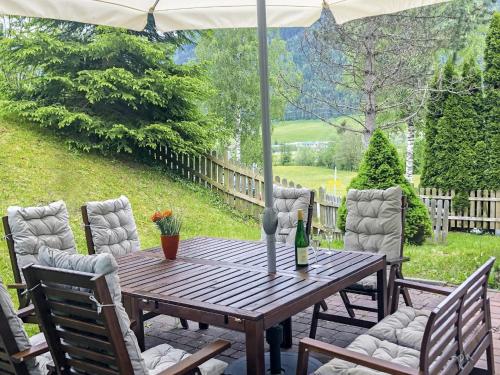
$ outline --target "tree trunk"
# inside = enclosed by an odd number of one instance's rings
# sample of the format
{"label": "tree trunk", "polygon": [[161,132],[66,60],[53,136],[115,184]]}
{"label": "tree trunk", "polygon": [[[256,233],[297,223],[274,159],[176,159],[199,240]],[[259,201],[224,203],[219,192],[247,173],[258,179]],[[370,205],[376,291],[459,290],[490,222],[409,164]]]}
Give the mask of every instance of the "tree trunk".
{"label": "tree trunk", "polygon": [[363,143],[366,149],[367,148],[372,135],[375,129],[376,123],[376,108],[375,85],[375,59],[374,55],[375,43],[373,31],[373,25],[369,25],[365,45],[366,51],[364,89],[364,93],[366,97],[365,114],[365,131],[363,135]]}
{"label": "tree trunk", "polygon": [[407,140],[406,163],[406,179],[413,185],[413,180],[414,158],[414,153],[415,131],[415,127],[413,119],[409,119],[408,124]]}
{"label": "tree trunk", "polygon": [[241,135],[242,131],[241,126],[241,114],[240,110],[237,110],[236,117],[235,138],[235,142],[234,146],[235,150],[235,158],[238,163],[241,162]]}

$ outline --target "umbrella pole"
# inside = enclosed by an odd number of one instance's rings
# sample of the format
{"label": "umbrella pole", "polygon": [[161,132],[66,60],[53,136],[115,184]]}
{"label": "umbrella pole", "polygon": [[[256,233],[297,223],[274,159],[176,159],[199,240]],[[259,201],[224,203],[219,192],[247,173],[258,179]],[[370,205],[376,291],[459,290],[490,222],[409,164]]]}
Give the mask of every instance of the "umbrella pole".
{"label": "umbrella pole", "polygon": [[261,101],[262,123],[262,135],[264,163],[264,185],[265,207],[263,219],[263,227],[266,234],[268,259],[268,273],[276,273],[276,259],[275,236],[277,221],[276,215],[272,209],[273,203],[273,184],[272,161],[271,138],[270,112],[269,89],[268,55],[267,34],[266,7],[266,0],[257,0],[258,31],[259,45],[259,61],[260,83]]}

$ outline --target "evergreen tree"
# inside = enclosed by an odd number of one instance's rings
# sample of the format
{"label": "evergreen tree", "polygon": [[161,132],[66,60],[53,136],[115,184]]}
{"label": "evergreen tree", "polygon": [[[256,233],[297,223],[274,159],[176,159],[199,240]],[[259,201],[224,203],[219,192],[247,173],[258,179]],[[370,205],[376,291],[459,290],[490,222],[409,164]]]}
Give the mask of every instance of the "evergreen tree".
{"label": "evergreen tree", "polygon": [[0,60],[3,65],[15,66],[16,71],[26,78],[9,82],[6,90],[9,99],[6,109],[24,119],[44,127],[51,128],[66,136],[73,147],[85,150],[97,149],[103,152],[133,152],[137,147],[167,145],[179,152],[204,152],[214,144],[218,120],[199,111],[199,102],[211,93],[197,65],[177,66],[172,59],[176,44],[165,41],[150,41],[147,37],[119,29],[58,22],[33,21],[34,23],[13,37],[2,39],[0,43]]}
{"label": "evergreen tree", "polygon": [[444,105],[457,80],[455,69],[452,59],[449,59],[441,71],[438,71],[434,78],[430,88],[431,91],[427,106],[427,111],[424,130],[425,138],[425,145],[423,169],[421,177],[421,185],[433,187],[438,186],[443,170],[442,166],[436,162],[435,156],[439,151],[441,145],[435,141],[438,131],[438,122],[443,115]]}
{"label": "evergreen tree", "polygon": [[488,150],[487,167],[485,174],[485,184],[487,188],[494,189],[500,188],[500,12],[495,12],[492,18],[486,40],[484,81],[485,89],[485,100],[484,119],[486,139],[486,149]]}
{"label": "evergreen tree", "polygon": [[[363,158],[358,174],[350,183],[348,189],[385,189],[400,185],[408,201],[408,209],[406,213],[405,232],[405,238],[407,242],[420,245],[424,242],[425,236],[431,234],[431,225],[427,210],[409,182],[405,178],[403,165],[398,155],[396,148],[391,143],[386,135],[380,130],[376,130],[371,138],[369,146]],[[345,223],[347,214],[345,197],[339,210],[338,225],[341,230],[345,231]]]}
{"label": "evergreen tree", "polygon": [[481,100],[480,95],[481,79],[472,61],[464,65],[461,83],[456,87],[459,91],[455,94],[449,95],[444,105],[443,116],[438,120],[435,142],[438,147],[433,156],[433,163],[438,165],[439,173],[433,187],[445,189],[454,189],[459,192],[467,192],[481,187],[481,171],[477,170],[478,158],[483,156],[476,155],[476,144],[481,141],[481,119],[479,108]]}

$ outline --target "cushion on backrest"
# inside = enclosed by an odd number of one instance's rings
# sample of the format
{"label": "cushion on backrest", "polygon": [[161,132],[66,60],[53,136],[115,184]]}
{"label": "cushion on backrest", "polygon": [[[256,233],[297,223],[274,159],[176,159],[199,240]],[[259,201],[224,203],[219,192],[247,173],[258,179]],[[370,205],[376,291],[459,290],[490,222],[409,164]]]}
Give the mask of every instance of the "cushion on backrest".
{"label": "cushion on backrest", "polygon": [[47,246],[72,253],[76,253],[73,234],[69,225],[69,215],[64,201],[58,201],[45,206],[24,208],[16,206],[12,206],[8,208],[8,221],[11,229],[17,261],[20,269],[21,268],[32,263],[38,263],[38,255],[39,251],[42,246]]}
{"label": "cushion on backrest", "polygon": [[[23,351],[28,349],[32,346],[25,330],[24,329],[22,320],[18,317],[9,294],[3,283],[2,279],[0,277],[0,306],[8,322],[10,328],[18,347],[19,351]],[[26,365],[30,374],[37,375],[45,374],[46,372],[35,357],[34,359],[26,360]]]}
{"label": "cushion on backrest", "polygon": [[274,186],[273,193],[273,208],[277,214],[278,222],[276,233],[276,241],[294,245],[297,223],[297,210],[302,209],[304,213],[304,225],[307,226],[308,212],[311,196],[311,191],[307,189],[285,188]]}
{"label": "cushion on backrest", "polygon": [[118,266],[114,257],[110,254],[106,253],[89,256],[79,255],[74,255],[45,247],[40,250],[40,264],[50,267],[59,268],[97,274],[99,275],[104,274],[115,308],[120,326],[133,367],[135,375],[147,375],[148,371],[137,342],[136,336],[130,328],[130,320],[122,304],[122,297],[118,274],[117,275]]}
{"label": "cushion on backrest", "polygon": [[91,230],[96,253],[110,253],[116,256],[124,255],[136,251],[140,250],[140,245],[135,222],[130,203],[127,197],[121,196],[120,198],[99,202],[87,202],[87,208],[88,218]]}
{"label": "cushion on backrest", "polygon": [[402,200],[402,189],[398,186],[383,190],[349,190],[346,201],[347,209],[346,230],[344,242],[345,250],[360,251],[379,252],[385,254],[389,260],[400,256],[402,236],[401,204]]}

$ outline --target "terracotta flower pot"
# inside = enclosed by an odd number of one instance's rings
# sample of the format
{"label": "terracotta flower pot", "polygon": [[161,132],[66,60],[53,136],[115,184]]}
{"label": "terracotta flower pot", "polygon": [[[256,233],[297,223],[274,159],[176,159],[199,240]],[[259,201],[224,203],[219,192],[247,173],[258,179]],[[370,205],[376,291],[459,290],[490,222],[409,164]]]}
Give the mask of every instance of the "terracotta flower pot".
{"label": "terracotta flower pot", "polygon": [[166,235],[161,235],[161,243],[163,252],[166,259],[175,260],[176,258],[179,245],[179,235],[170,236]]}

